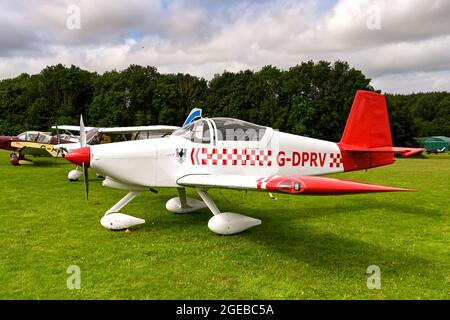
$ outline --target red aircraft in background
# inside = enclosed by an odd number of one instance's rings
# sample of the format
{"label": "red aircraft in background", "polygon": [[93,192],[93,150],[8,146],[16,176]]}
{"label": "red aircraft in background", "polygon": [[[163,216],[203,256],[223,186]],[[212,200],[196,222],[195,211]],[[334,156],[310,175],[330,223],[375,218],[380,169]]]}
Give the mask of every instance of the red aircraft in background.
{"label": "red aircraft in background", "polygon": [[77,137],[66,135],[52,135],[48,132],[34,131],[28,131],[22,133],[17,136],[0,136],[0,149],[13,151],[10,156],[10,161],[12,165],[29,164],[33,164],[31,160],[25,158],[25,155],[42,156],[48,156],[57,157],[62,156],[61,150],[55,147],[55,145],[78,142]]}

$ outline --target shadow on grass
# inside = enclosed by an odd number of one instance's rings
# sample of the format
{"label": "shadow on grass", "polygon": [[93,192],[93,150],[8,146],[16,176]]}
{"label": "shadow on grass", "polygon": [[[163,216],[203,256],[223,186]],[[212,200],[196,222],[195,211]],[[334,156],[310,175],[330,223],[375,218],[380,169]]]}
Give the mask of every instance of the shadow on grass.
{"label": "shadow on grass", "polygon": [[[316,269],[326,272],[352,274],[360,274],[365,273],[367,267],[371,265],[377,265],[384,271],[402,274],[404,276],[433,268],[428,260],[400,251],[389,249],[391,239],[386,239],[386,246],[381,246],[353,238],[351,234],[341,236],[306,225],[299,227],[293,227],[290,219],[271,221],[270,219],[266,222],[272,226],[253,231],[249,237],[257,244],[271,250],[275,253],[284,255],[289,259],[295,259],[298,263],[307,264]],[[272,225],[278,223],[276,227]]]}
{"label": "shadow on grass", "polygon": [[[369,265],[378,265],[383,270],[401,276],[407,276],[407,274],[422,272],[433,267],[430,261],[403,251],[390,249],[392,239],[385,239],[386,246],[381,246],[358,239],[352,238],[352,234],[344,235],[338,235],[329,230],[323,230],[309,224],[305,217],[312,218],[334,214],[348,214],[349,208],[344,205],[323,208],[308,206],[290,209],[283,208],[283,214],[273,214],[275,207],[255,210],[241,206],[234,208],[230,207],[224,203],[218,203],[219,207],[227,207],[227,211],[239,212],[263,219],[263,225],[223,240],[227,242],[232,241],[253,242],[255,246],[284,256],[288,259],[293,259],[298,263],[305,264],[324,272],[338,273],[344,270],[346,274],[364,274]],[[207,208],[194,213],[178,215],[174,218],[154,219],[148,219],[154,223],[140,227],[140,232],[151,233],[155,231],[170,232],[191,226],[193,228],[201,225],[206,230],[206,225],[211,215]],[[350,210],[355,211],[362,211],[384,207],[396,214],[424,214],[424,208],[373,199],[369,200],[359,199]],[[163,206],[169,197],[165,196],[157,196],[157,202]],[[438,211],[426,209],[428,215],[439,216]],[[210,237],[219,237],[211,233]],[[167,215],[175,215],[168,211]]]}
{"label": "shadow on grass", "polygon": [[[385,270],[389,270],[395,273],[424,271],[433,268],[428,260],[403,251],[394,250],[389,248],[393,246],[392,239],[379,239],[378,242],[382,241],[386,244],[382,246],[354,238],[352,234],[338,235],[332,232],[323,230],[308,224],[308,220],[299,225],[298,209],[287,209],[282,219],[270,215],[270,210],[263,210],[259,216],[264,216],[265,226],[259,230],[255,229],[248,235],[253,241],[287,257],[295,259],[302,263],[307,263],[315,268],[338,271],[345,268],[361,273],[370,265],[376,265]],[[423,214],[423,207],[405,206],[397,203],[375,200],[368,201],[360,200],[358,205],[351,208],[352,211],[361,211],[383,207],[396,214]],[[350,208],[343,206],[329,208],[310,207],[304,209],[312,215],[347,214]],[[434,210],[427,210],[432,214],[438,217],[439,213]]]}
{"label": "shadow on grass", "polygon": [[305,217],[312,218],[322,216],[326,216],[345,213],[345,214],[359,212],[364,212],[368,210],[376,210],[383,208],[393,214],[412,214],[422,216],[428,216],[439,217],[443,215],[441,210],[426,207],[417,203],[406,204],[397,202],[393,200],[384,200],[377,198],[358,198],[356,197],[351,200],[351,206],[347,205],[333,205],[332,207],[320,206],[304,206],[304,208],[294,209],[294,212],[298,210],[296,214]]}

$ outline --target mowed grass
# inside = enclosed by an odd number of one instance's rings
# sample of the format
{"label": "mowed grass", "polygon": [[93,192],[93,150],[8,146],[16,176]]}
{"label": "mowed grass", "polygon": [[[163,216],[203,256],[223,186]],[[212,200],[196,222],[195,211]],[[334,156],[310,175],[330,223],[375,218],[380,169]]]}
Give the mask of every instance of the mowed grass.
{"label": "mowed grass", "polygon": [[[323,197],[277,195],[278,200],[270,200],[266,193],[219,190],[209,191],[221,210],[241,213],[262,219],[262,225],[235,236],[219,236],[209,231],[207,223],[211,215],[207,208],[196,213],[179,215],[168,212],[164,203],[176,194],[176,189],[163,189],[157,194],[149,193],[140,196],[122,211],[146,219],[146,223],[129,233],[108,231],[99,224],[100,217],[126,193],[102,187],[100,180],[91,172],[90,201],[86,207],[83,182],[69,183],[66,177],[72,166],[60,159],[55,166],[52,159],[38,159],[33,166],[12,167],[8,161],[8,152],[0,152],[0,298],[5,299],[450,299],[450,212],[449,208],[450,156],[442,154],[422,159],[399,159],[394,165],[362,172],[340,174],[335,177],[399,187],[416,188],[419,192]],[[81,268],[81,290],[69,290],[66,285],[67,269],[72,264]],[[381,268],[381,289],[368,290],[366,269],[372,264]],[[197,197],[190,189],[187,194]]]}

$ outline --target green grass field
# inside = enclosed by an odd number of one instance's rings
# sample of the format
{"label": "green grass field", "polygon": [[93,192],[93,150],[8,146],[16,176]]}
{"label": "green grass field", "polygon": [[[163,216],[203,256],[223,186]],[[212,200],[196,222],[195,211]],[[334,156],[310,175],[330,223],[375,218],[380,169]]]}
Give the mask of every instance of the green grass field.
{"label": "green grass field", "polygon": [[[450,156],[441,154],[424,159],[399,159],[394,165],[362,172],[335,175],[335,177],[399,187],[416,188],[419,192],[326,197],[315,197],[278,195],[278,200],[270,200],[266,193],[211,190],[211,194],[221,210],[242,213],[261,219],[263,224],[238,235],[225,237],[214,234],[206,227],[211,214],[207,209],[192,214],[176,215],[165,210],[165,202],[177,193],[175,189],[160,190],[158,194],[148,193],[139,197],[122,211],[146,219],[146,223],[129,233],[108,231],[99,224],[100,217],[126,193],[102,187],[99,179],[91,175],[90,204],[86,207],[83,182],[69,183],[66,177],[72,166],[61,160],[54,166],[52,159],[38,159],[33,166],[12,167],[9,163],[8,152],[0,152],[0,299],[450,299]],[[81,270],[81,290],[69,290],[66,285],[69,265],[78,265]],[[381,289],[368,290],[366,268],[377,264],[381,269]],[[188,194],[197,197],[191,189]]]}

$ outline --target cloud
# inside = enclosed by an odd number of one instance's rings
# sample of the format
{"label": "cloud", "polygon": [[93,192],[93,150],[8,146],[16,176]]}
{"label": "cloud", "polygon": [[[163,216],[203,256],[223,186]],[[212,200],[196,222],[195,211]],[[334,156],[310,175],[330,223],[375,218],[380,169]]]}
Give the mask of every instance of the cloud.
{"label": "cloud", "polygon": [[[36,73],[47,65],[59,63],[72,64],[94,71],[103,72],[107,70],[125,68],[130,64],[155,65],[162,72],[186,72],[208,78],[225,70],[236,71],[249,68],[255,70],[267,64],[287,68],[305,60],[345,60],[373,79],[375,87],[390,92],[405,92],[450,89],[445,86],[450,80],[450,4],[447,0],[424,1],[416,0],[329,0],[325,1],[313,0],[298,1],[290,0],[245,1],[167,0],[158,1],[130,0],[125,1],[113,0],[71,0],[30,2],[22,0],[8,1],[0,3],[0,78],[13,77],[23,72]],[[66,28],[67,9],[73,3],[81,8],[81,30],[70,30]]]}

